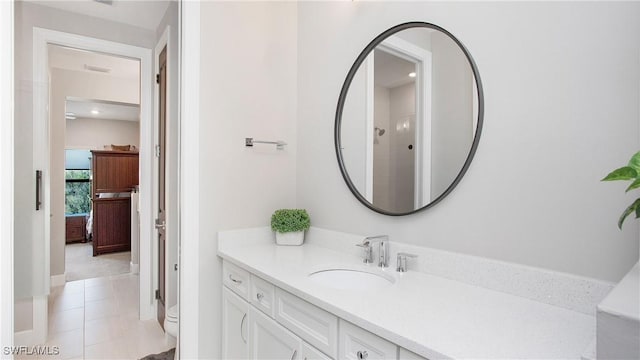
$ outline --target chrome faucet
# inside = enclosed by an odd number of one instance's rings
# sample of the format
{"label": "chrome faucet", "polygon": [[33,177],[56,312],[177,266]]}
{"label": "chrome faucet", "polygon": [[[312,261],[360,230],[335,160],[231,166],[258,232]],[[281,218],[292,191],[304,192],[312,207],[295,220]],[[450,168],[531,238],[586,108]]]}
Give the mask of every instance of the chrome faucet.
{"label": "chrome faucet", "polygon": [[389,261],[388,262],[389,254],[389,248],[388,243],[389,239],[388,235],[379,235],[375,236],[370,236],[365,238],[363,242],[369,243],[370,244],[374,242],[379,242],[378,253],[378,266],[384,268],[388,267]]}
{"label": "chrome faucet", "polygon": [[366,264],[373,263],[372,248],[369,240],[365,238],[361,244],[356,244],[356,246],[361,247],[362,247],[364,251],[363,258],[363,262]]}

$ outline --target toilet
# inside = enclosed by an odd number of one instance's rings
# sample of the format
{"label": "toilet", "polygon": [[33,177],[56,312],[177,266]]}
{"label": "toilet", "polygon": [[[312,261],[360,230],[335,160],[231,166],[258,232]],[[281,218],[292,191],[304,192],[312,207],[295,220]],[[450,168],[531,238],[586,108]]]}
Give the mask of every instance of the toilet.
{"label": "toilet", "polygon": [[177,337],[178,329],[178,313],[177,304],[172,306],[167,310],[165,314],[164,327],[166,334],[167,334],[175,338]]}

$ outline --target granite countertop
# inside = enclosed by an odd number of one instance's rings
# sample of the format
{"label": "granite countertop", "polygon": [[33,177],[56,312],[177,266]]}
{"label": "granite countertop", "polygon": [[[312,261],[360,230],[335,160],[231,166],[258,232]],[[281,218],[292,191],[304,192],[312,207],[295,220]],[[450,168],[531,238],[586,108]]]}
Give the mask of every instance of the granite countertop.
{"label": "granite countertop", "polygon": [[[251,244],[241,243],[236,246],[229,244],[219,246],[218,255],[228,261],[307,301],[394,343],[427,358],[524,359],[579,359],[595,337],[595,318],[585,314],[524,298],[415,271],[398,274],[392,266],[384,270],[362,264],[357,256],[310,244],[299,246],[278,246],[272,243]],[[340,266],[363,267],[370,271],[382,271],[396,281],[383,290],[339,290],[321,285],[308,277],[312,271]]]}

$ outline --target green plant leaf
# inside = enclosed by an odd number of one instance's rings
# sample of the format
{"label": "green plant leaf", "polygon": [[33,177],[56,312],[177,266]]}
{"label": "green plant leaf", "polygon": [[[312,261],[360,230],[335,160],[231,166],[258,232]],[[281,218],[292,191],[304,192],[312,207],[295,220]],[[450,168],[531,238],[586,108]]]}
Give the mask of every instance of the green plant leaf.
{"label": "green plant leaf", "polygon": [[632,168],[638,172],[640,172],[640,151],[633,155],[629,161],[628,166]]}
{"label": "green plant leaf", "polygon": [[310,218],[305,209],[279,209],[274,212],[271,218],[271,226],[272,230],[282,233],[308,230],[310,226]]}
{"label": "green plant leaf", "polygon": [[606,177],[601,180],[602,181],[630,180],[636,179],[639,173],[633,168],[629,166],[625,166],[617,169],[608,174]]}
{"label": "green plant leaf", "polygon": [[623,223],[627,217],[627,216],[633,212],[636,212],[636,218],[638,218],[640,203],[640,198],[637,198],[631,205],[627,207],[621,215],[618,221],[618,226],[620,230],[621,228]]}
{"label": "green plant leaf", "polygon": [[625,191],[626,192],[640,187],[640,177],[634,180]]}

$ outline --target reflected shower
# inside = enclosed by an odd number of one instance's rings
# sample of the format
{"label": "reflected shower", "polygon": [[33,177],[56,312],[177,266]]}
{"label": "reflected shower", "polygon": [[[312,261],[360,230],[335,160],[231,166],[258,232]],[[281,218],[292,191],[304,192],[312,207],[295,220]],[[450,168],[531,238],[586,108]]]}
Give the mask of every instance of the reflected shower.
{"label": "reflected shower", "polygon": [[382,128],[376,127],[374,129],[374,144],[378,144],[379,143],[378,138],[380,136],[384,135],[384,134],[386,130]]}

